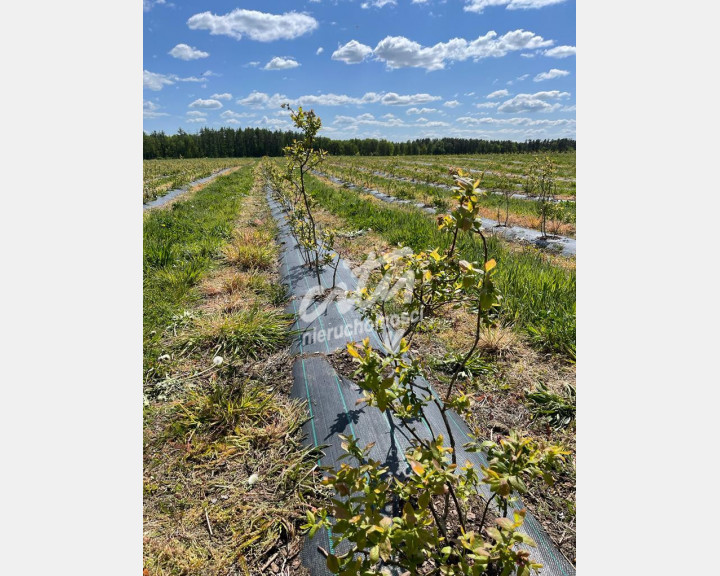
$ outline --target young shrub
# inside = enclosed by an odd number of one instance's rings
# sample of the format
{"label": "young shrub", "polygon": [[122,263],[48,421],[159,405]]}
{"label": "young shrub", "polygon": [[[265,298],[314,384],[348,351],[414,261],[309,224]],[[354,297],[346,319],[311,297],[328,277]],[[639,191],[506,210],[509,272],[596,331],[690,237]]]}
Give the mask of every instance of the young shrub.
{"label": "young shrub", "polygon": [[[520,544],[535,546],[531,539],[518,531],[524,517],[524,511],[515,512],[513,519],[499,518],[492,527],[484,524],[491,502],[499,497],[504,514],[512,500],[512,490],[524,491],[526,479],[539,477],[552,482],[551,470],[564,453],[558,446],[541,447],[516,434],[498,444],[471,442],[465,447],[470,450],[489,449],[490,464],[479,473],[470,462],[458,465],[456,443],[448,418],[450,410],[462,412],[470,407],[470,397],[455,389],[459,378],[477,366],[476,358],[482,331],[491,326],[501,298],[493,279],[497,262],[489,260],[479,214],[479,181],[471,181],[459,170],[455,175],[455,209],[449,214],[438,216],[438,226],[449,234],[449,248],[386,255],[380,260],[384,277],[373,295],[363,288],[358,295],[362,313],[385,333],[385,348],[381,354],[365,339],[360,347],[349,343],[348,352],[359,366],[356,375],[366,404],[393,415],[403,424],[412,447],[404,454],[410,470],[406,477],[389,477],[381,463],[368,457],[372,446],[360,447],[354,437],[343,436],[343,447],[355,464],[343,463],[339,470],[331,470],[323,482],[337,492],[331,508],[308,514],[307,528],[312,535],[320,528],[333,530],[335,543],[348,542],[347,553],[327,555],[327,569],[342,576],[385,574],[391,566],[411,574],[426,573],[447,575],[516,574],[527,575],[541,566],[531,562],[527,551],[516,548]],[[444,398],[438,398],[427,385],[421,363],[408,357],[411,341],[424,319],[446,307],[464,306],[475,315],[475,338],[470,348],[452,362],[452,374]],[[481,263],[464,261],[456,250],[460,234],[477,234],[485,247],[484,259]],[[433,403],[443,419],[445,430],[423,439],[414,428],[427,419],[424,410]],[[481,484],[487,484],[493,494],[485,503],[485,513],[478,527],[468,523],[468,505],[479,497]],[[397,340],[389,327],[388,302],[400,309],[406,321]]]}

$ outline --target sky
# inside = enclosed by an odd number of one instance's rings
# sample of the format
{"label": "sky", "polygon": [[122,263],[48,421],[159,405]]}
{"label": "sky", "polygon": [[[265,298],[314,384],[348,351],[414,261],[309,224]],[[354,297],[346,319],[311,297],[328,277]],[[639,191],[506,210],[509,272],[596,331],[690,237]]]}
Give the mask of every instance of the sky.
{"label": "sky", "polygon": [[203,127],[256,127],[285,130],[294,128],[282,103],[314,110],[322,119],[321,135],[332,138],[382,138],[398,142],[418,138],[458,137],[522,141],[538,138],[576,137],[575,85],[576,17],[574,0],[249,0],[186,2],[179,0],[143,0],[143,122],[145,131],[196,132]]}

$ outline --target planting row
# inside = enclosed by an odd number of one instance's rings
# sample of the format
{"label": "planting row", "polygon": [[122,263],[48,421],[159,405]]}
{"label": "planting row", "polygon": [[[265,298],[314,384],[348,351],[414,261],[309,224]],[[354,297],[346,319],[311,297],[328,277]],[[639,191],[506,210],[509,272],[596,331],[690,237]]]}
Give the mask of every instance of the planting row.
{"label": "planting row", "polygon": [[209,176],[224,169],[241,165],[247,165],[253,161],[251,159],[206,158],[202,159],[179,159],[143,160],[143,204],[147,203],[174,190],[182,188],[195,181]]}
{"label": "planting row", "polygon": [[[485,218],[493,218],[504,226],[517,225],[542,231],[544,214],[549,233],[572,237],[575,233],[575,203],[559,200],[551,195],[541,198],[518,197],[509,186],[503,190],[486,190],[488,194],[480,197],[480,213]],[[353,165],[348,166],[331,160],[323,164],[323,172],[356,186],[376,189],[390,196],[403,200],[410,200],[431,206],[444,211],[452,199],[453,192],[448,184],[424,184],[410,181],[405,178],[377,171],[371,172]],[[484,178],[480,185],[484,188]]]}
{"label": "planting row", "polygon": [[[321,120],[301,109],[290,116],[304,135],[287,150],[288,163],[264,162],[264,169],[276,201],[284,210],[292,245],[309,276],[317,279],[318,297],[325,295],[331,277],[333,286],[342,250],[336,239],[347,236],[321,222],[324,210],[357,229],[370,230],[401,250],[366,258],[363,264],[375,275],[374,281],[353,292],[355,309],[384,336],[380,348],[368,338],[347,348],[359,369],[352,374],[338,366],[341,375],[350,376],[365,395],[359,401],[393,416],[409,445],[401,447],[409,471],[388,483],[386,463],[372,459],[372,438],[359,439],[353,432],[341,438],[350,458],[338,468],[329,469],[323,482],[337,493],[332,507],[322,506],[308,514],[306,526],[311,537],[319,531],[332,534],[330,551],[324,550],[327,568],[334,574],[380,573],[381,567],[394,566],[412,573],[478,574],[515,573],[526,576],[540,567],[523,546],[536,546],[522,526],[526,512],[513,507],[517,494],[529,494],[528,482],[543,482],[552,486],[570,451],[560,445],[537,441],[518,431],[507,430],[500,442],[483,442],[477,435],[461,447],[468,452],[487,452],[487,466],[458,461],[460,450],[451,421],[456,413],[471,415],[473,400],[469,395],[473,371],[483,362],[480,341],[509,325],[539,335],[539,329],[521,324],[522,309],[507,302],[527,299],[511,287],[518,279],[535,282],[546,261],[535,260],[526,271],[517,267],[530,252],[510,252],[486,236],[479,213],[477,184],[460,171],[454,175],[454,193],[451,208],[434,223],[422,212],[382,205],[340,187],[329,186],[310,175],[324,160],[324,155],[312,146]],[[437,321],[446,319],[459,310],[470,320],[461,331],[470,333],[470,342],[455,341],[460,352],[447,360],[449,373],[441,399],[429,385],[424,352],[412,349]],[[574,308],[571,345],[557,350],[574,357]],[[551,303],[527,300],[526,305],[551,307]],[[415,426],[430,428],[429,414],[433,414],[433,431],[418,431]],[[543,288],[536,283],[525,288],[536,294]],[[557,282],[547,300],[557,301]],[[574,274],[572,293],[567,295],[574,305]],[[553,558],[543,550],[542,559]]]}

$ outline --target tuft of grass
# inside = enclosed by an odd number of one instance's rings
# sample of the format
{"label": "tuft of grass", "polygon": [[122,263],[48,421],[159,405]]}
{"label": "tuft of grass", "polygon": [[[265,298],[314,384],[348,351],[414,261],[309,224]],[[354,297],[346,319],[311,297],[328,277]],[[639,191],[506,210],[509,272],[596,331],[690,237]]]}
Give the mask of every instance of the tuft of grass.
{"label": "tuft of grass", "polygon": [[[273,439],[278,440],[283,436],[277,437],[273,431],[284,435],[288,429],[296,430],[305,419],[303,412],[290,403],[281,426],[277,419],[277,410],[272,407],[277,401],[276,395],[265,386],[251,380],[229,379],[211,387],[209,391],[201,390],[191,390],[186,401],[177,407],[181,416],[174,431],[184,436],[194,431],[201,432],[212,440],[227,436],[232,442],[239,441],[244,445],[249,443],[254,448],[266,447]],[[257,429],[265,429],[264,433],[258,434]]]}
{"label": "tuft of grass", "polygon": [[208,319],[200,326],[196,341],[202,347],[213,350],[215,354],[233,355],[243,358],[255,359],[278,350],[288,344],[291,336],[290,328],[294,321],[293,315],[272,310],[265,310],[255,306],[248,310],[242,310],[234,314],[214,316]]}
{"label": "tuft of grass", "polygon": [[575,420],[576,408],[575,402],[576,390],[571,384],[565,384],[565,394],[562,396],[552,392],[543,384],[541,383],[536,386],[535,390],[526,393],[526,398],[529,400],[528,407],[534,418],[544,418],[554,429],[560,429],[568,427]]}
{"label": "tuft of grass", "polygon": [[223,252],[228,262],[244,269],[253,269],[266,270],[271,268],[275,264],[276,258],[276,250],[274,246],[272,236],[263,231],[255,229],[244,229],[234,234],[233,241],[223,248]]}

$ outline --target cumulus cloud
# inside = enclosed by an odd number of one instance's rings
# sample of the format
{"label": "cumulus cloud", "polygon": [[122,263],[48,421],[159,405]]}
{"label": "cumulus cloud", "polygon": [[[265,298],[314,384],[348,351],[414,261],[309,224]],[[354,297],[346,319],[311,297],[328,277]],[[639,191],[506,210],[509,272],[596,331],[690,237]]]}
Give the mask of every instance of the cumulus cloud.
{"label": "cumulus cloud", "polygon": [[236,9],[224,15],[217,15],[207,12],[196,14],[190,17],[187,22],[189,28],[195,30],[208,30],[211,35],[225,35],[238,40],[246,36],[251,39],[262,42],[268,42],[283,39],[293,39],[313,31],[319,26],[317,20],[309,15],[292,11],[279,15],[244,9]]}
{"label": "cumulus cloud", "polygon": [[556,58],[564,58],[576,55],[576,47],[572,46],[559,46],[543,51],[545,56]]}
{"label": "cumulus cloud", "polygon": [[538,82],[553,79],[561,77],[567,76],[571,73],[569,71],[557,69],[552,69],[547,72],[540,73],[534,77],[533,81]]}
{"label": "cumulus cloud", "polygon": [[249,113],[237,113],[231,110],[227,110],[220,114],[220,117],[224,119],[235,119],[235,120],[247,118],[251,118],[255,116],[255,114]]}
{"label": "cumulus cloud", "polygon": [[213,99],[197,99],[190,104],[189,108],[214,109],[218,109],[223,107],[223,105],[220,101]]}
{"label": "cumulus cloud", "polygon": [[285,70],[295,68],[301,65],[297,61],[292,58],[274,57],[262,68],[265,70]]}
{"label": "cumulus cloud", "polygon": [[362,62],[368,55],[372,54],[373,51],[371,47],[360,43],[355,40],[352,40],[340,47],[334,52],[331,57],[333,60],[342,61],[348,64],[356,64]]}
{"label": "cumulus cloud", "polygon": [[533,119],[525,117],[503,118],[483,117],[475,117],[465,116],[457,118],[456,122],[466,125],[495,125],[502,126],[506,125],[513,126],[538,127],[576,126],[576,121],[573,119],[561,119],[555,120],[537,119]]}
{"label": "cumulus cloud", "polygon": [[316,51],[316,55],[319,55],[323,53],[324,52],[324,48],[323,47],[319,47]]}
{"label": "cumulus cloud", "polygon": [[361,4],[361,8],[368,9],[372,7],[381,8],[387,5],[396,5],[396,0],[369,0]]}
{"label": "cumulus cloud", "polygon": [[505,6],[507,10],[518,10],[537,9],[552,5],[559,4],[566,0],[466,0],[464,11],[478,13],[482,13],[486,7],[499,6]]}
{"label": "cumulus cloud", "polygon": [[167,5],[166,0],[143,0],[143,11],[147,12],[151,10],[155,5]]}
{"label": "cumulus cloud", "polygon": [[207,113],[203,111],[191,110],[192,111],[187,111],[186,114],[189,117],[204,117]]}
{"label": "cumulus cloud", "polygon": [[396,93],[392,92],[386,94],[381,98],[380,102],[385,105],[389,105],[406,106],[423,104],[439,100],[442,98],[438,96],[433,96],[425,93],[410,95],[399,95]]}
{"label": "cumulus cloud", "polygon": [[153,91],[159,91],[166,85],[170,85],[174,84],[174,80],[170,76],[157,73],[153,73],[143,69],[143,87]]}
{"label": "cumulus cloud", "polygon": [[497,102],[487,102],[483,103],[476,103],[475,106],[476,107],[480,109],[489,108],[494,108],[498,106],[500,104]]}
{"label": "cumulus cloud", "polygon": [[407,110],[406,113],[408,115],[418,114],[417,115],[437,112],[438,110],[434,108],[418,108],[414,107]]}
{"label": "cumulus cloud", "polygon": [[451,101],[446,101],[443,105],[444,107],[453,108],[454,108],[461,105],[461,103],[459,101],[455,100],[449,100]]}
{"label": "cumulus cloud", "polygon": [[169,53],[172,57],[187,61],[204,58],[208,57],[211,54],[197,49],[186,44],[181,43],[175,46]]}
{"label": "cumulus cloud", "polygon": [[358,105],[377,103],[389,106],[413,106],[424,104],[442,99],[441,97],[423,93],[418,94],[400,95],[394,92],[386,93],[369,92],[360,97],[332,93],[324,94],[306,95],[295,98],[290,98],[284,95],[276,93],[272,95],[254,90],[250,95],[237,101],[238,104],[254,108],[279,108],[285,101],[293,106],[335,106]]}
{"label": "cumulus cloud", "polygon": [[143,118],[150,119],[164,116],[168,116],[169,114],[162,112],[157,111],[162,107],[151,101],[147,100],[143,100]]}
{"label": "cumulus cloud", "polygon": [[355,130],[361,126],[372,126],[387,127],[406,126],[403,120],[393,116],[389,117],[383,116],[384,120],[377,119],[371,114],[366,113],[356,116],[350,116],[342,115],[336,116],[333,121],[333,125],[342,127],[349,130]]}
{"label": "cumulus cloud", "polygon": [[571,95],[567,92],[560,92],[556,90],[550,91],[538,92],[534,94],[519,94],[511,99],[504,102],[497,108],[497,112],[506,113],[541,112],[551,112],[563,106],[559,102],[550,103],[550,101],[566,98]]}
{"label": "cumulus cloud", "polygon": [[379,42],[373,52],[376,59],[385,62],[388,68],[417,67],[433,70],[443,69],[447,62],[470,60],[476,61],[492,57],[502,57],[512,51],[547,47],[553,44],[553,40],[546,40],[532,32],[520,29],[498,36],[494,30],[471,41],[459,37],[427,47],[402,36],[388,36]]}
{"label": "cumulus cloud", "polygon": [[190,118],[186,119],[186,122],[191,123],[203,123],[207,122],[207,118],[205,117],[192,117],[194,118]]}
{"label": "cumulus cloud", "polygon": [[[171,85],[177,82],[205,82],[206,78],[189,77],[183,78],[173,74],[167,74],[153,73],[143,69],[143,88],[155,91],[159,91],[166,85]],[[206,73],[202,76],[206,76],[209,73]]]}
{"label": "cumulus cloud", "polygon": [[222,100],[231,100],[233,96],[229,93],[223,93],[221,94],[215,94],[211,95],[212,100],[213,99]]}
{"label": "cumulus cloud", "polygon": [[509,96],[509,91],[505,89],[501,89],[493,92],[487,95],[486,98],[490,99]]}

